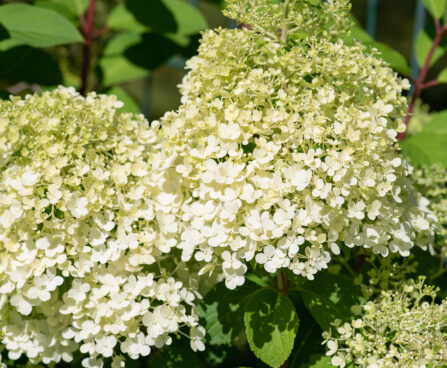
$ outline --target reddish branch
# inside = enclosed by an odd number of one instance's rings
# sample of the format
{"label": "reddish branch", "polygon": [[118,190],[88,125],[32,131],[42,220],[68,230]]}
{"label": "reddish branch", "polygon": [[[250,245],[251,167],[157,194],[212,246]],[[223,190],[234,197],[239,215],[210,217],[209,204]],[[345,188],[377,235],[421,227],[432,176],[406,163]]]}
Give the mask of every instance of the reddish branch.
{"label": "reddish branch", "polygon": [[[421,92],[425,89],[436,85],[439,83],[437,79],[425,82],[432,58],[443,37],[443,36],[447,34],[447,25],[441,26],[439,20],[435,18],[436,33],[429,51],[414,86],[415,88],[404,122],[407,127],[414,111],[415,105],[417,100],[420,96]],[[399,140],[403,140],[405,138],[408,128],[404,132],[399,134],[398,137]]]}
{"label": "reddish branch", "polygon": [[94,26],[95,16],[95,6],[96,0],[89,0],[86,16],[81,16],[80,21],[81,31],[84,37],[84,41],[82,57],[81,85],[80,89],[80,93],[84,95],[86,94],[88,86],[88,79],[90,72],[90,68],[91,50],[93,41],[99,37],[109,29],[107,27],[103,27],[95,32]]}

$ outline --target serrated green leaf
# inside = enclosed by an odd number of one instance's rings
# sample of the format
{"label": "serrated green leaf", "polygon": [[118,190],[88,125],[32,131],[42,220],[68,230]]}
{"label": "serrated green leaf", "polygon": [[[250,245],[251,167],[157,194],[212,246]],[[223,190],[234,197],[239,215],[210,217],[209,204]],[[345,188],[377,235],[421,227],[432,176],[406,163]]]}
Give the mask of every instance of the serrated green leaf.
{"label": "serrated green leaf", "polygon": [[299,325],[299,319],[294,306],[290,299],[270,289],[264,289],[253,294],[247,304],[244,319],[249,346],[256,356],[271,367],[276,368],[281,366],[291,353],[294,343],[295,338]]}
{"label": "serrated green leaf", "polygon": [[77,42],[83,42],[83,38],[76,28],[66,18],[54,11],[26,4],[21,4],[17,3],[0,6],[0,22],[8,31],[11,38],[21,42],[24,44],[36,47],[45,47]]}
{"label": "serrated green leaf", "polygon": [[328,330],[335,319],[347,320],[351,315],[351,306],[360,303],[362,298],[361,292],[351,279],[343,275],[336,275],[325,272],[320,272],[313,281],[308,281],[303,287],[301,292],[304,303],[312,315],[319,324],[323,330]]}
{"label": "serrated green leaf", "polygon": [[438,19],[442,17],[446,8],[447,1],[445,0],[422,0],[427,9],[431,14],[434,18]]}
{"label": "serrated green leaf", "polygon": [[435,116],[431,121],[424,126],[421,132],[407,138],[399,143],[403,154],[410,160],[413,165],[425,165],[429,166],[435,163],[441,164],[445,167],[447,167],[447,151],[445,148],[447,145],[447,111],[443,111]]}
{"label": "serrated green leaf", "polygon": [[231,343],[233,339],[237,337],[243,329],[244,325],[243,321],[244,317],[245,306],[251,295],[255,291],[259,288],[255,283],[248,280],[242,286],[230,291],[226,286],[224,282],[218,284],[208,293],[199,307],[199,316],[207,321],[205,325],[210,344],[213,345],[227,344]]}
{"label": "serrated green leaf", "polygon": [[[419,66],[422,67],[426,61],[430,49],[433,43],[433,39],[425,29],[420,31],[416,39],[415,48],[415,52],[417,61]],[[430,61],[430,66],[434,65],[438,60],[442,57],[446,50],[442,46],[438,46],[435,51]]]}
{"label": "serrated green leaf", "polygon": [[139,32],[151,31],[161,33],[168,33],[182,35],[192,35],[206,28],[207,23],[201,12],[196,8],[186,2],[179,0],[129,0],[117,6],[110,14],[108,20],[108,24],[111,28]]}
{"label": "serrated green leaf", "polygon": [[446,68],[442,70],[438,76],[438,78],[437,78],[440,83],[447,83],[447,68]]}
{"label": "serrated green leaf", "polygon": [[106,94],[111,95],[115,95],[118,99],[120,101],[124,103],[123,107],[120,110],[124,112],[136,113],[137,114],[141,112],[139,107],[132,97],[123,89],[119,87],[113,87],[106,92]]}

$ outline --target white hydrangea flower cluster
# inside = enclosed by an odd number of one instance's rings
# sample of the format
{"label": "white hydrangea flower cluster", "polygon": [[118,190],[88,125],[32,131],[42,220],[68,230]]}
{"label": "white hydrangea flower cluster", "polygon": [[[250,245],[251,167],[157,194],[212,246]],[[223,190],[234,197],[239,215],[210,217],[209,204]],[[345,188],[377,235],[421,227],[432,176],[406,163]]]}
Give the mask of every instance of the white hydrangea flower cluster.
{"label": "white hydrangea flower cluster", "polygon": [[172,335],[189,328],[192,349],[203,350],[204,329],[199,325],[194,304],[198,297],[197,280],[192,272],[181,278],[176,271],[185,267],[171,250],[173,239],[165,238],[166,230],[177,225],[163,221],[163,232],[154,223],[155,216],[163,219],[163,211],[152,198],[152,181],[148,180],[150,146],[156,141],[155,132],[141,114],[137,116],[116,111],[123,105],[112,96],[89,94],[85,99],[72,89],[60,87],[54,91],[0,102],[0,297],[1,343],[5,345],[11,359],[18,359],[23,353],[33,362],[71,362],[73,352],[78,349],[87,356],[82,363],[86,367],[102,367],[103,358],[113,357],[117,367],[122,360],[119,350],[134,359],[149,354],[152,346],[160,347],[171,342]]}
{"label": "white hydrangea flower cluster", "polygon": [[439,304],[435,303],[436,291],[433,287],[424,285],[424,279],[420,278],[417,282],[411,280],[403,284],[399,290],[391,291],[383,291],[377,300],[368,302],[363,308],[361,318],[354,320],[350,323],[342,323],[336,320],[333,324],[335,331],[333,336],[332,331],[323,333],[328,349],[326,355],[332,356],[331,362],[334,366],[343,368],[351,361],[356,367],[367,368],[411,368],[444,367],[447,362],[447,298]]}
{"label": "white hydrangea flower cluster", "polygon": [[191,70],[181,85],[182,103],[178,111],[166,113],[160,122],[153,122],[159,131],[151,148],[153,161],[150,171],[154,188],[151,196],[164,208],[162,217],[157,217],[161,236],[178,241],[184,262],[192,259],[205,263],[202,273],[222,268],[229,289],[243,284],[248,261],[253,260],[272,272],[285,267],[310,279],[330,262],[332,254],[340,254],[340,244],[364,247],[384,256],[391,252],[406,256],[415,244],[425,247],[432,237],[431,223],[435,220],[427,208],[427,201],[416,192],[408,176],[410,169],[393,148],[397,134],[405,129],[402,120],[407,102],[400,92],[410,86],[407,80],[400,80],[392,70],[375,56],[366,54],[364,46],[354,41],[350,46],[339,37],[348,34],[349,12],[348,0],[325,1],[315,6],[304,0],[278,2],[266,0],[229,1],[227,14],[248,25],[240,29],[219,29],[204,32],[198,54],[186,63]]}

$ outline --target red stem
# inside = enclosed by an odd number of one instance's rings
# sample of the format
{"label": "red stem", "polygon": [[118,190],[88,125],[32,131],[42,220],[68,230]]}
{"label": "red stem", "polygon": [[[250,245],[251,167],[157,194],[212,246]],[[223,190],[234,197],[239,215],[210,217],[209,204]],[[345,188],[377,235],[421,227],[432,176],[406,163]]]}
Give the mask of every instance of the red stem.
{"label": "red stem", "polygon": [[103,27],[96,31],[93,35],[93,39],[96,39],[109,30],[110,29],[106,26],[103,26]]}
{"label": "red stem", "polygon": [[83,17],[81,17],[81,27],[85,40],[83,47],[81,79],[80,94],[85,95],[87,90],[88,84],[88,80],[90,69],[90,61],[91,49],[92,43],[95,37],[94,29],[95,9],[95,4],[96,0],[89,0],[89,3],[87,11],[86,18],[82,21]]}
{"label": "red stem", "polygon": [[[410,120],[414,111],[416,101],[420,96],[421,92],[426,88],[428,88],[437,84],[437,81],[431,81],[424,83],[430,66],[430,63],[434,55],[436,49],[439,45],[442,38],[447,32],[447,27],[445,24],[442,28],[438,20],[436,18],[435,22],[436,30],[436,34],[430,49],[423,66],[421,69],[417,79],[415,83],[415,90],[410,103],[407,113],[405,117],[404,122],[407,128]],[[398,135],[398,139],[402,140],[406,137],[407,129]]]}
{"label": "red stem", "polygon": [[422,87],[424,89],[425,89],[435,86],[439,84],[439,80],[435,79],[424,83]]}

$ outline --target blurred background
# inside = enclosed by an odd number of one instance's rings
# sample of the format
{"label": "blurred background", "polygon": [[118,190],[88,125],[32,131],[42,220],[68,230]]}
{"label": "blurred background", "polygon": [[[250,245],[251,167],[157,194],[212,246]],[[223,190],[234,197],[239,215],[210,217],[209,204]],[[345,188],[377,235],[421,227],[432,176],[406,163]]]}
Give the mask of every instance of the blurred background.
{"label": "blurred background", "polygon": [[[220,13],[225,1],[218,0],[126,0],[95,0],[94,5],[93,29],[97,32],[89,50],[89,61],[87,90],[118,94],[120,98],[126,99],[128,109],[142,112],[151,120],[159,118],[166,111],[174,109],[179,105],[180,97],[177,87],[185,73],[184,61],[197,51],[199,31],[205,28],[234,27],[231,21]],[[5,98],[9,93],[18,94],[50,88],[58,84],[72,85],[82,90],[82,66],[85,61],[85,47],[80,42],[36,48],[35,44],[26,43],[11,48],[10,35],[0,37],[0,95]],[[433,21],[419,0],[352,0],[352,12],[359,23],[373,38],[399,52],[406,60],[413,76],[417,76],[418,64],[413,55],[416,32],[424,28],[431,29]],[[84,36],[90,0],[38,0],[34,1],[2,0],[1,5],[24,3],[47,10],[56,12],[71,22]],[[447,84],[441,84],[423,91],[422,98],[432,111],[447,109]],[[168,9],[173,14],[177,27],[187,29],[183,35],[179,29],[165,29],[167,20],[157,13]],[[428,80],[435,78],[447,64],[447,52],[430,69]],[[161,34],[165,38],[161,39],[153,36]],[[184,3],[188,8],[182,8],[180,3]],[[0,26],[2,21],[0,6]]]}

